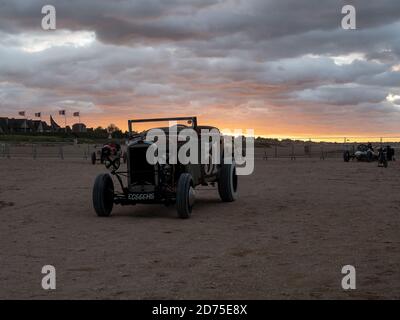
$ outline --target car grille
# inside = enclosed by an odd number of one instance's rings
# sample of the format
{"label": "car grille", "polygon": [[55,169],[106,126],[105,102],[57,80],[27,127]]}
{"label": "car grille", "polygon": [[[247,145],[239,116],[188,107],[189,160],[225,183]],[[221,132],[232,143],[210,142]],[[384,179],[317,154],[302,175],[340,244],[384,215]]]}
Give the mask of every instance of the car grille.
{"label": "car grille", "polygon": [[149,145],[135,145],[129,149],[129,164],[130,172],[129,177],[130,175],[130,185],[154,185],[155,179],[155,174],[154,165],[148,163],[146,157],[146,153]]}

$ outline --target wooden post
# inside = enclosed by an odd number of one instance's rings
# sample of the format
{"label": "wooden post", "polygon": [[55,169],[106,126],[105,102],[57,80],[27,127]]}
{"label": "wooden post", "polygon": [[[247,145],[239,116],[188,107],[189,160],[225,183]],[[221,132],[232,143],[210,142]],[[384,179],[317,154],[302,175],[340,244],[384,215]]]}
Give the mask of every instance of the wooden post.
{"label": "wooden post", "polygon": [[63,148],[61,145],[59,148],[59,154],[61,159],[64,160]]}
{"label": "wooden post", "polygon": [[276,159],[278,157],[277,150],[277,145],[275,143],[274,155]]}

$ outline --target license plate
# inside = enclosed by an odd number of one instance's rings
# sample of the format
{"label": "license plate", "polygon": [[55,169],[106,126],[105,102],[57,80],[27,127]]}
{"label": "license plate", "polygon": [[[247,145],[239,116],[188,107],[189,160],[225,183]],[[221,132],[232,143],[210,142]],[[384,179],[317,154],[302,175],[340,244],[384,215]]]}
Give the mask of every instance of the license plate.
{"label": "license plate", "polygon": [[134,201],[150,200],[154,200],[155,198],[155,197],[154,193],[131,193],[129,194],[128,195],[128,199]]}

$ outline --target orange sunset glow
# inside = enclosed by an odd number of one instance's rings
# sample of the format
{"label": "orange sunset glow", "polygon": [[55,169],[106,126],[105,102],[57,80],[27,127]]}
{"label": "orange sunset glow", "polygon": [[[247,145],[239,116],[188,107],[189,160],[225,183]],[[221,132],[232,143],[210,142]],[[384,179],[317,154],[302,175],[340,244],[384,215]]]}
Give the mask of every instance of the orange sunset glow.
{"label": "orange sunset glow", "polygon": [[[0,39],[0,117],[17,117],[19,111],[26,111],[26,116],[32,118],[39,111],[46,122],[51,114],[60,125],[64,125],[64,118],[58,116],[58,110],[66,110],[68,126],[79,120],[72,117],[73,112],[80,112],[82,122],[89,127],[107,126],[112,123],[127,131],[127,119],[158,117],[198,116],[199,122],[229,129],[253,129],[256,136],[282,138],[335,137],[400,136],[400,102],[399,33],[400,21],[394,16],[372,22],[359,31],[349,32],[339,27],[336,4],[313,4],[312,11],[318,10],[325,19],[316,21],[304,20],[309,8],[305,5],[294,11],[281,7],[277,1],[248,1],[187,5],[181,11],[171,5],[145,10],[135,2],[125,8],[104,4],[113,20],[112,25],[104,16],[88,10],[84,3],[75,5],[74,9],[68,5],[62,6],[62,14],[58,17],[56,30],[46,31],[17,10],[1,11],[2,19],[14,32],[3,29]],[[367,5],[360,14],[370,15]],[[283,29],[278,21],[286,21]]]}

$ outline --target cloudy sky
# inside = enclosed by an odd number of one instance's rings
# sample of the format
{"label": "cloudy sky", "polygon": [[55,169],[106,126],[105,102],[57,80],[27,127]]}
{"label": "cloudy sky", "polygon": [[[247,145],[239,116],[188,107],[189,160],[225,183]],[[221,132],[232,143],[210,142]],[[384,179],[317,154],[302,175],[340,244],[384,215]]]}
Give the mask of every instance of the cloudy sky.
{"label": "cloudy sky", "polygon": [[[105,126],[112,122],[126,130],[126,119],[159,116],[198,115],[201,123],[215,125],[225,128],[254,128],[257,135],[273,136],[400,135],[400,0],[394,0],[186,0],[133,0],[129,1],[89,0],[42,1],[22,0],[0,0],[0,116],[17,116],[17,111],[26,110],[29,117],[40,110],[44,115],[57,114],[58,109],[81,112],[83,121],[92,126],[99,125]],[[54,4],[57,15],[57,31],[45,31],[41,29],[42,5]],[[357,30],[342,30],[341,25],[341,8],[348,3],[354,5],[357,11]]]}

